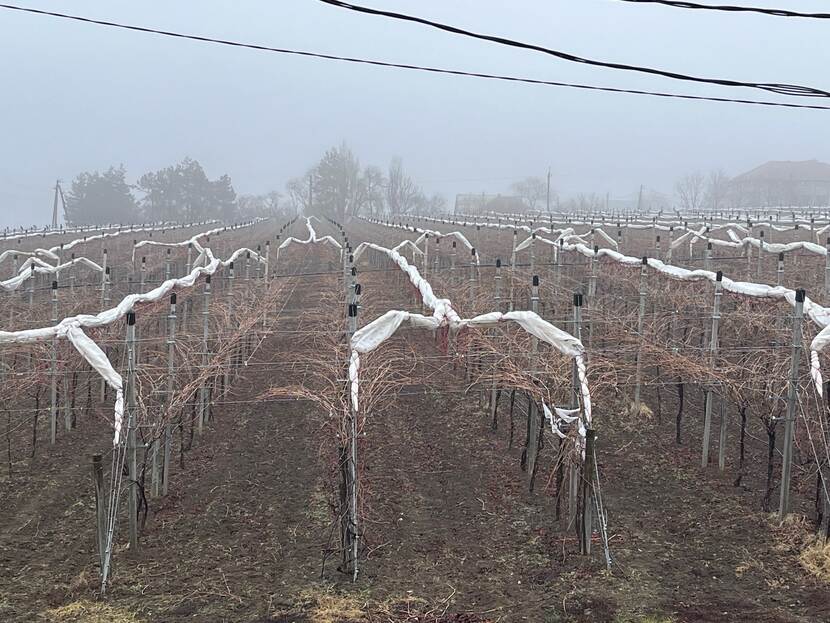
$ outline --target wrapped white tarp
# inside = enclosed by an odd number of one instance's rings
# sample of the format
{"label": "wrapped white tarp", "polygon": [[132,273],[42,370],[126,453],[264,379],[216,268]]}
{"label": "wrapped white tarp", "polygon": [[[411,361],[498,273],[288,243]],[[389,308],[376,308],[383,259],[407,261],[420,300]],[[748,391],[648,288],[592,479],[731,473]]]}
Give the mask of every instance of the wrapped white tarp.
{"label": "wrapped white tarp", "polygon": [[83,328],[99,328],[110,324],[123,317],[139,303],[149,303],[161,300],[175,288],[188,288],[194,286],[200,276],[213,274],[222,266],[227,266],[233,258],[238,258],[241,254],[251,252],[247,248],[235,251],[228,260],[220,260],[214,257],[210,248],[203,248],[207,262],[205,266],[196,266],[187,276],[167,280],[155,288],[145,293],[127,295],[114,307],[95,314],[83,314],[65,318],[55,326],[15,331],[0,331],[0,343],[26,343],[49,340],[55,337],[68,339],[89,364],[94,368],[117,393],[114,417],[114,445],[118,444],[124,412],[121,376],[117,373],[101,349],[84,333]]}
{"label": "wrapped white tarp", "polygon": [[312,218],[319,220],[312,216],[313,217],[306,217],[306,224],[309,234],[308,238],[304,240],[299,239],[294,237],[290,237],[283,241],[278,248],[281,250],[287,247],[291,244],[310,244],[325,243],[330,244],[339,249],[342,249],[342,245],[330,236],[318,237],[311,223]]}
{"label": "wrapped white tarp", "polygon": [[[811,375],[818,394],[823,395],[822,379],[818,354],[830,344],[830,308],[825,307],[806,297],[804,303],[804,313],[821,329],[811,343]],[[724,290],[740,295],[757,298],[767,298],[786,302],[794,307],[796,295],[795,290],[781,286],[773,286],[759,283],[736,281],[723,276],[722,285]],[[647,266],[671,278],[684,281],[705,281],[716,282],[716,272],[698,269],[692,270],[667,264],[658,259],[646,258]],[[625,266],[638,267],[642,266],[642,259],[624,255],[618,252],[602,248],[595,254],[593,250],[584,245],[569,245],[565,244],[562,250],[578,252],[587,257],[606,257]]]}
{"label": "wrapped white tarp", "polygon": [[365,242],[355,250],[354,256],[359,257],[367,247],[384,253],[407,274],[411,282],[419,291],[424,305],[434,311],[432,317],[400,310],[390,310],[354,333],[351,340],[352,351],[349,368],[351,406],[356,412],[359,407],[359,378],[360,354],[371,352],[392,336],[404,322],[409,322],[411,326],[432,329],[447,325],[452,332],[468,327],[478,327],[495,326],[503,322],[514,322],[535,337],[575,360],[580,387],[583,417],[582,432],[591,422],[591,402],[584,359],[584,347],[578,339],[541,318],[536,313],[528,311],[493,312],[462,320],[452,307],[450,300],[436,297],[430,284],[421,276],[416,267],[412,266],[396,250]]}
{"label": "wrapped white tarp", "polygon": [[55,266],[50,265],[36,257],[30,257],[23,264],[16,276],[0,282],[0,288],[7,291],[13,291],[18,289],[28,280],[34,277],[35,274],[57,274],[77,264],[82,264],[97,272],[103,272],[103,267],[85,257],[76,258],[62,264]]}

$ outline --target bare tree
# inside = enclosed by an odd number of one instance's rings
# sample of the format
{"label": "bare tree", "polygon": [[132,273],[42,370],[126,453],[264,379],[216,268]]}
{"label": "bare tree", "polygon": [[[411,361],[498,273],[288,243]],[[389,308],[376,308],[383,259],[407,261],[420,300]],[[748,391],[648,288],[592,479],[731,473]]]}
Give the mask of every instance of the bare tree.
{"label": "bare tree", "polygon": [[347,217],[356,214],[359,210],[365,195],[365,190],[361,176],[360,162],[347,145],[344,143],[339,146],[328,150],[314,169],[314,177],[313,206],[316,211],[332,216],[341,222],[345,222]]}
{"label": "bare tree", "polygon": [[537,205],[539,201],[545,198],[547,193],[547,183],[542,177],[528,177],[520,181],[516,182],[511,185],[511,190],[520,197],[528,209],[532,211],[537,209]]}
{"label": "bare tree", "polygon": [[714,169],[709,174],[706,182],[705,203],[708,210],[715,211],[722,209],[725,205],[729,188],[729,178],[722,169]]}
{"label": "bare tree", "polygon": [[281,201],[282,195],[277,191],[272,191],[263,195],[239,195],[237,202],[240,215],[246,217],[274,217],[279,216],[288,212],[287,206],[283,206]]}
{"label": "bare tree", "polygon": [[286,185],[286,190],[290,200],[296,212],[310,213],[313,201],[313,184],[314,170],[312,169],[302,176],[290,179]]}
{"label": "bare tree", "polygon": [[382,172],[378,167],[369,165],[365,168],[362,177],[362,193],[360,209],[366,211],[370,217],[374,217],[382,213],[384,205],[384,196],[386,185],[386,180]]}
{"label": "bare tree", "polygon": [[394,158],[390,164],[386,189],[387,206],[391,214],[406,214],[419,206],[423,199],[423,194],[415,182],[404,172],[401,158]]}
{"label": "bare tree", "polygon": [[446,198],[442,195],[436,193],[424,201],[424,205],[422,209],[424,213],[428,214],[439,215],[446,212],[446,207],[447,203]]}
{"label": "bare tree", "polygon": [[700,209],[703,203],[705,180],[703,174],[698,171],[686,175],[678,180],[675,185],[675,190],[677,195],[684,210],[693,212]]}

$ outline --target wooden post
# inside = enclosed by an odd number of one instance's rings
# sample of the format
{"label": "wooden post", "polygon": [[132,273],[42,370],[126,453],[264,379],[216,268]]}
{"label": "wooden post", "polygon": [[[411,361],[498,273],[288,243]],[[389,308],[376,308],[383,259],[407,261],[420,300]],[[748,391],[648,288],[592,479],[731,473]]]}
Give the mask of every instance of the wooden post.
{"label": "wooden post", "polygon": [[779,510],[779,519],[783,520],[789,512],[790,492],[795,422],[797,411],[797,400],[798,378],[802,347],[802,325],[805,294],[804,289],[797,289],[795,297],[795,305],[792,324],[791,362],[787,399],[787,413],[785,423]]}
{"label": "wooden post", "polygon": [[96,542],[99,559],[99,569],[103,570],[106,546],[106,511],[107,503],[106,494],[104,488],[104,481],[102,459],[101,454],[97,454],[92,457],[93,469],[93,478],[95,495],[96,513]]}

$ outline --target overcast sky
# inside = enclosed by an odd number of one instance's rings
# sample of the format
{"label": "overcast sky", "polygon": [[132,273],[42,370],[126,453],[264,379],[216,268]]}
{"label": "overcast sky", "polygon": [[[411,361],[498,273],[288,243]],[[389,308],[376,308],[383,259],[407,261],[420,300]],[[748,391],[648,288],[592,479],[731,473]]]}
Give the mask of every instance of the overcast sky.
{"label": "overcast sky", "polygon": [[[563,195],[584,191],[621,197],[633,194],[639,184],[670,192],[676,177],[695,169],[722,168],[734,175],[768,160],[830,159],[830,111],[794,110],[662,99],[435,75],[236,49],[0,10],[0,114],[0,219],[4,225],[45,224],[51,216],[51,190],[57,177],[68,183],[78,172],[125,164],[131,180],[189,156],[200,161],[211,178],[230,173],[239,194],[283,190],[286,179],[302,173],[329,147],[345,140],[364,163],[385,166],[396,155],[426,190],[453,198],[459,192],[505,192],[515,179],[552,170],[554,187]],[[363,4],[408,12],[471,29],[544,45],[591,58],[658,67],[684,73],[757,82],[788,82],[830,89],[828,21],[685,10],[607,0],[360,0]],[[699,86],[668,79],[573,64],[537,53],[510,49],[384,18],[356,14],[311,0],[165,0],[75,0],[71,1],[19,0],[18,4],[145,26],[288,48],[597,85],[745,98],[812,102],[804,98],[783,98],[748,89]],[[825,0],[779,1],[780,8],[826,11]]]}

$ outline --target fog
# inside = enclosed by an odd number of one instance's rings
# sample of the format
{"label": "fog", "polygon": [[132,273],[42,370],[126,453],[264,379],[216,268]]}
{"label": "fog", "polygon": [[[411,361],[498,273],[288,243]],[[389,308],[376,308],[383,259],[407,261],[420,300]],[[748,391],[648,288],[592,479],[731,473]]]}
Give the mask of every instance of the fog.
{"label": "fog", "polygon": [[[252,51],[113,29],[0,9],[2,146],[0,150],[0,220],[4,226],[49,222],[54,182],[59,177],[67,186],[78,172],[125,164],[129,180],[189,157],[199,160],[211,179],[228,172],[238,193],[283,192],[286,180],[303,173],[327,148],[345,141],[363,163],[386,167],[392,157],[401,156],[408,173],[430,193],[441,192],[451,202],[457,192],[507,192],[511,181],[552,170],[552,183],[561,196],[584,191],[630,197],[640,185],[670,193],[676,179],[692,170],[720,167],[734,175],[769,160],[830,160],[830,112],[663,99],[445,76]],[[412,13],[475,30],[553,47],[591,58],[652,66],[696,75],[761,82],[786,82],[830,89],[827,21],[685,10],[604,0],[457,0],[450,2],[415,0],[366,0],[365,4]],[[310,0],[262,0],[249,2],[84,0],[68,2],[25,0],[27,6],[158,28],[288,48],[596,85],[768,100],[824,103],[806,98],[788,98],[742,88],[705,86],[564,62],[544,55],[455,36],[420,26],[350,12]],[[819,11],[827,4],[819,0],[783,3],[784,8]]]}

